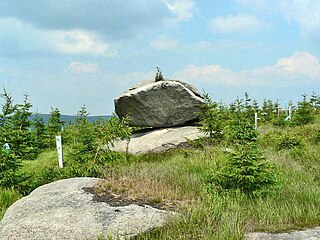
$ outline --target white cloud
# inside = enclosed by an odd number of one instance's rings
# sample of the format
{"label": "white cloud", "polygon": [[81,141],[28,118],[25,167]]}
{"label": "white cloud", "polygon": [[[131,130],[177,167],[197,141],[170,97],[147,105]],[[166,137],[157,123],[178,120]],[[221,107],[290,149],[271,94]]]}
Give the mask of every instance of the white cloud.
{"label": "white cloud", "polygon": [[253,15],[243,14],[237,14],[239,15],[229,16],[224,17],[222,16],[214,17],[214,18],[210,20],[209,25],[212,31],[217,32],[227,33],[240,32],[247,32],[255,30],[259,28],[263,25],[261,21]]}
{"label": "white cloud", "polygon": [[289,22],[293,21],[297,23],[301,30],[303,35],[306,37],[311,37],[315,36],[320,39],[320,1],[316,0],[285,0],[280,3],[280,11],[283,13],[285,18]]}
{"label": "white cloud", "polygon": [[160,50],[171,50],[176,49],[179,43],[177,39],[171,38],[169,38],[165,36],[160,36],[150,42],[150,46],[155,49]]}
{"label": "white cloud", "polygon": [[320,1],[316,0],[259,0],[234,0],[237,4],[255,11],[260,14],[264,14],[267,12],[275,13],[279,13],[288,23],[296,23],[300,29],[303,37],[308,38],[314,39],[319,41],[320,37]]}
{"label": "white cloud", "polygon": [[113,57],[117,57],[117,51],[104,41],[99,35],[81,30],[62,31],[54,30],[45,30],[36,28],[30,24],[14,18],[7,18],[1,19],[0,17],[0,27],[1,31],[0,36],[0,42],[1,46],[0,50],[0,54],[8,54],[12,55],[13,53],[20,54],[28,54],[37,53],[50,54],[54,53],[72,55],[85,55],[94,56]]}
{"label": "white cloud", "polygon": [[237,73],[230,70],[222,67],[218,65],[210,65],[200,66],[192,65],[188,65],[183,70],[178,72],[174,74],[174,77],[178,79],[197,82],[198,81],[202,81],[214,84],[219,84],[232,86],[236,86],[240,84],[241,80],[237,74]]}
{"label": "white cloud", "polygon": [[313,79],[319,77],[320,77],[320,63],[318,59],[313,55],[307,52],[295,52],[291,57],[279,59],[276,65],[280,70],[289,74],[295,75],[298,74],[308,76],[308,77]]}
{"label": "white cloud", "polygon": [[68,70],[74,73],[80,74],[83,73],[95,73],[97,71],[98,65],[97,63],[87,63],[87,64],[80,62],[71,62],[68,67]]}
{"label": "white cloud", "polygon": [[[154,79],[155,75],[155,71],[147,71],[145,72],[130,72],[126,73],[110,72],[105,73],[102,78],[103,79],[100,83],[102,87],[103,84],[110,84],[110,80],[112,80],[113,84],[113,85],[117,90],[112,93],[115,94],[119,94],[124,91],[134,86],[141,81]],[[103,91],[103,88],[100,90]]]}
{"label": "white cloud", "polygon": [[166,5],[171,12],[175,15],[176,15],[177,19],[181,21],[191,19],[196,11],[196,6],[193,0],[163,0]]}
{"label": "white cloud", "polygon": [[257,68],[249,70],[246,69],[241,71],[233,71],[218,65],[209,65],[201,66],[191,65],[187,66],[182,70],[175,73],[174,77],[183,80],[194,82],[203,82],[215,85],[238,86],[282,87],[283,86],[304,84],[305,83],[312,83],[319,82],[320,76],[320,61],[314,56],[307,52],[297,52],[289,57],[279,59],[274,65]]}
{"label": "white cloud", "polygon": [[117,53],[115,50],[111,49],[109,45],[104,42],[100,37],[92,33],[80,30],[72,30],[70,31],[49,31],[47,35],[48,35],[50,40],[55,48],[59,51],[63,53],[72,54],[81,54],[97,56],[112,57],[116,57]]}

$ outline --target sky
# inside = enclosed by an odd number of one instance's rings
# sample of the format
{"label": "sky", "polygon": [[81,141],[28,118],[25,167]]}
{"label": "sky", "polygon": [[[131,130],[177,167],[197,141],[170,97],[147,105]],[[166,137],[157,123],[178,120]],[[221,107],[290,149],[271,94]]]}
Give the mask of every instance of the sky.
{"label": "sky", "polygon": [[52,107],[60,110],[62,114],[75,115],[82,105],[86,106],[90,115],[108,115],[114,112],[114,98],[129,88],[143,80],[155,79],[156,67],[160,67],[165,78],[182,80],[195,86],[202,92],[208,92],[214,101],[229,103],[248,92],[250,97],[260,102],[264,99],[278,100],[283,105],[290,100],[295,102],[301,99],[301,94],[320,93],[320,0],[146,0],[12,0],[0,0],[0,88],[5,88],[12,96],[16,103],[21,103],[24,92],[30,95],[29,99],[33,106],[32,110],[41,113],[49,113]]}

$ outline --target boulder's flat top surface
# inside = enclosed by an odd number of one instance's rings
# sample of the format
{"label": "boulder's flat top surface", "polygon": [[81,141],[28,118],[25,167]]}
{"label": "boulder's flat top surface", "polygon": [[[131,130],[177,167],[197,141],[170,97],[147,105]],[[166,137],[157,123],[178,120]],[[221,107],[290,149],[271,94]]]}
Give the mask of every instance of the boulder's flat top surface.
{"label": "boulder's flat top surface", "polygon": [[179,83],[183,85],[190,90],[197,96],[202,98],[202,94],[196,88],[190,84],[187,83],[180,80],[167,80],[167,79],[165,80],[156,82],[155,80],[146,80],[141,82],[130,88],[129,89],[128,91],[123,94],[125,94],[130,91],[133,90],[141,88],[141,87],[156,83],[167,82],[175,82]]}
{"label": "boulder's flat top surface", "polygon": [[[206,135],[200,131],[197,127],[193,126],[182,126],[184,127],[165,128],[161,129],[157,129],[142,133],[134,134],[130,140],[128,147],[128,152],[134,154],[142,154],[150,152],[161,152],[180,147],[188,143],[188,140],[193,140],[197,139],[201,137],[205,137]],[[115,143],[114,147],[111,147],[111,150],[117,151],[124,152],[126,151],[128,142],[125,140]]]}
{"label": "boulder's flat top surface", "polygon": [[320,227],[317,228],[304,230],[298,231],[294,231],[283,233],[248,233],[246,236],[246,240],[320,240]]}
{"label": "boulder's flat top surface", "polygon": [[98,235],[105,236],[112,236],[121,239],[134,236],[142,232],[152,230],[153,228],[162,226],[173,213],[153,208],[149,206],[142,206],[134,205],[114,207],[104,202],[93,201],[93,194],[85,191],[84,188],[91,188],[101,179],[91,178],[71,178],[57,181],[40,187],[33,191],[30,195],[19,200],[9,208],[0,224],[0,240],[62,240],[77,239],[81,240],[96,239]]}

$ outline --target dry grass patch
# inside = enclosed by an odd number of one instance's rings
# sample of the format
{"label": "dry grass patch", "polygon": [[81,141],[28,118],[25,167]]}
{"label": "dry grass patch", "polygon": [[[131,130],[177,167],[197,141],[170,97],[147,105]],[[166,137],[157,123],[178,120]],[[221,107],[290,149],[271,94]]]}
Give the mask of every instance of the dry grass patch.
{"label": "dry grass patch", "polygon": [[167,208],[174,208],[178,206],[186,206],[191,203],[199,200],[203,186],[201,176],[198,171],[202,172],[203,169],[199,170],[199,167],[205,167],[199,158],[195,159],[191,156],[187,156],[183,153],[178,153],[167,158],[166,161],[149,162],[137,161],[128,166],[118,169],[112,172],[106,172],[104,177],[105,179],[95,186],[95,193],[101,196],[111,194],[120,198],[124,198],[128,200],[141,200],[150,203],[162,205]]}
{"label": "dry grass patch", "polygon": [[153,206],[164,209],[174,209],[178,206],[185,204],[191,201],[190,199],[186,199],[179,196],[178,190],[174,189],[169,186],[162,183],[157,182],[150,180],[144,180],[132,178],[125,176],[120,177],[111,179],[106,179],[102,181],[95,186],[95,194],[101,197],[106,197],[111,195],[114,200],[117,199],[122,202],[144,204],[152,205]]}

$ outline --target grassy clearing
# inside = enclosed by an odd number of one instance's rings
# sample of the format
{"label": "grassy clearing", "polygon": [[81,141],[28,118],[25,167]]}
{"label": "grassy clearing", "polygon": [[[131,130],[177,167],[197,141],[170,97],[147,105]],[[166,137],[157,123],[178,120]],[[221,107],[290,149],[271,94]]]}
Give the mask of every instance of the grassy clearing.
{"label": "grassy clearing", "polygon": [[[138,239],[243,239],[246,232],[259,231],[279,232],[294,229],[301,229],[320,225],[320,145],[314,142],[312,134],[305,134],[318,127],[314,125],[305,129],[301,128],[293,128],[289,130],[304,138],[305,146],[277,151],[276,141],[271,140],[260,144],[266,158],[275,164],[275,173],[280,186],[274,192],[266,197],[251,198],[241,193],[209,194],[205,191],[203,177],[208,170],[218,170],[226,161],[224,153],[225,145],[207,147],[203,150],[189,151],[179,151],[164,155],[149,155],[131,158],[131,163],[124,166],[118,166],[116,171],[110,171],[105,173],[106,180],[96,187],[101,192],[108,190],[125,193],[132,198],[154,198],[180,206],[176,209],[182,214],[180,218],[171,222],[165,227],[138,237]],[[272,133],[274,129],[267,125],[266,129],[260,129],[266,134],[271,132],[273,139],[278,137],[277,133]]]}
{"label": "grassy clearing", "polygon": [[[224,165],[226,160],[224,152],[226,145],[220,144],[213,146],[207,146],[202,149],[180,150],[162,154],[151,154],[139,156],[128,156],[125,161],[116,161],[111,163],[102,174],[105,180],[96,186],[96,193],[102,194],[108,191],[119,194],[131,199],[146,199],[156,203],[162,203],[180,213],[180,217],[171,221],[163,228],[157,229],[153,232],[140,235],[137,239],[243,239],[246,232],[257,231],[268,231],[275,232],[319,226],[320,220],[320,146],[316,139],[319,125],[315,124],[304,127],[290,128],[291,132],[303,138],[304,146],[277,150],[277,140],[280,134],[289,130],[277,129],[267,126],[261,128],[262,135],[259,144],[260,148],[269,161],[275,164],[275,174],[280,185],[273,193],[265,197],[251,198],[239,192],[233,193],[207,193],[204,182],[204,177],[208,171],[216,171]],[[48,182],[46,170],[57,166],[57,157],[55,151],[49,151],[40,155],[37,160],[24,162],[21,171],[33,176],[31,183],[35,186]],[[6,190],[0,192],[0,219],[7,207],[21,196],[15,190]]]}
{"label": "grassy clearing", "polygon": [[22,164],[21,172],[26,174],[33,175],[37,175],[45,171],[49,168],[56,166],[58,166],[58,160],[57,151],[55,150],[49,150],[51,151],[47,151],[40,154],[36,160],[32,161],[23,161]]}
{"label": "grassy clearing", "polygon": [[[202,189],[202,177],[201,173],[205,171],[209,164],[214,162],[204,156],[207,153],[193,152],[198,158],[192,158],[187,151],[178,151],[173,154],[166,154],[166,156],[159,159],[159,155],[147,155],[139,157],[132,156],[131,163],[124,167],[117,168],[117,171],[108,171],[104,173],[105,180],[96,187],[97,193],[102,193],[108,190],[118,193],[125,193],[128,198],[135,199],[139,198],[143,199],[147,198],[156,201],[160,201],[169,205],[183,205],[186,203],[199,200]],[[144,161],[146,159],[149,161]]]}

